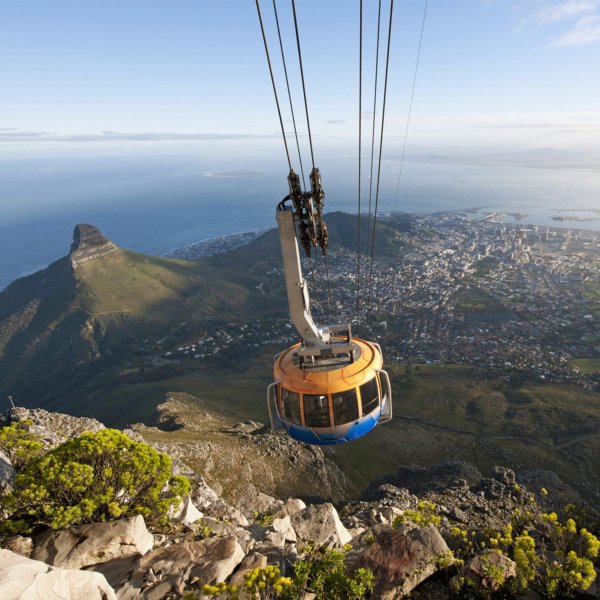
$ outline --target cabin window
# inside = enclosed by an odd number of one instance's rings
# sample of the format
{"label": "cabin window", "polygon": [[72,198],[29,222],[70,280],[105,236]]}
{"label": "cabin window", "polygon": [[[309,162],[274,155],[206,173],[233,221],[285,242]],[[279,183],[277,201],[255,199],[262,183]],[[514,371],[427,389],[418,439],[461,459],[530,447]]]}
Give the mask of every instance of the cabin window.
{"label": "cabin window", "polygon": [[309,427],[330,427],[330,420],[328,396],[326,395],[305,395],[303,396],[304,402],[304,411],[305,425]]}
{"label": "cabin window", "polygon": [[362,408],[363,416],[373,411],[379,404],[379,391],[378,387],[377,376],[360,386],[360,390],[362,403]]}
{"label": "cabin window", "polygon": [[281,390],[281,400],[283,416],[287,421],[297,424],[301,424],[300,397],[298,393],[290,391],[282,387]]}
{"label": "cabin window", "polygon": [[337,425],[348,423],[356,420],[359,416],[357,392],[355,388],[353,388],[340,393],[332,394],[332,399],[334,415],[334,423]]}

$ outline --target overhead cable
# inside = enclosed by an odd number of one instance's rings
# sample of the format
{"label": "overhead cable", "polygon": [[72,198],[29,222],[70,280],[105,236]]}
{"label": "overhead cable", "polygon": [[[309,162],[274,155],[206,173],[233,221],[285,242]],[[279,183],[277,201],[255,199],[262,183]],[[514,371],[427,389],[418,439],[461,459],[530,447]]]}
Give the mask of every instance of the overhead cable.
{"label": "overhead cable", "polygon": [[396,189],[394,204],[394,212],[396,212],[399,193],[400,182],[402,173],[408,134],[412,110],[414,96],[417,76],[422,44],[424,30],[426,19],[428,0],[425,0],[422,22],[417,55],[412,84],[412,88],[406,125],[404,135],[403,145],[399,169],[398,179]]}
{"label": "overhead cable", "polygon": [[378,5],[377,31],[376,50],[375,72],[374,85],[373,113],[372,118],[372,131],[371,148],[370,165],[369,188],[368,214],[367,235],[369,239],[371,233],[371,220],[372,200],[373,178],[374,155],[376,120],[377,93],[378,85],[378,69],[379,59],[380,37],[381,9],[381,0],[379,0]]}
{"label": "overhead cable", "polygon": [[261,29],[264,45],[266,55],[273,89],[276,104],[281,128],[286,154],[289,167],[291,172],[292,167],[288,148],[282,116],[275,83],[268,47],[264,27],[260,8],[259,4],[259,0],[256,0],[256,6]]}
{"label": "overhead cable", "polygon": [[294,21],[298,55],[301,77],[305,108],[309,141],[311,155],[312,167],[315,168],[315,164],[309,116],[305,83],[301,50],[298,24],[295,5],[295,0],[291,0],[293,12]]}
{"label": "overhead cable", "polygon": [[293,125],[297,150],[298,154],[301,175],[304,189],[306,189],[306,185],[302,159],[300,149],[297,129],[291,94],[285,57],[277,9],[276,4],[276,0],[273,0],[273,7],[277,29],[278,36],[285,78],[289,102]]}
{"label": "overhead cable", "polygon": [[387,88],[392,27],[394,0],[390,0],[390,10],[386,60],[382,108],[381,129],[379,145],[378,167],[373,220],[372,242],[371,247],[370,267],[369,278],[369,289],[367,311],[367,320],[371,311],[372,281],[374,254],[375,243],[380,183],[382,152],[384,130],[387,93]]}
{"label": "overhead cable", "polygon": [[359,35],[359,90],[358,113],[358,198],[357,203],[358,207],[357,214],[357,256],[356,279],[356,319],[360,320],[360,260],[361,256],[360,241],[361,211],[361,171],[362,127],[362,71],[363,27],[363,0],[360,0]]}

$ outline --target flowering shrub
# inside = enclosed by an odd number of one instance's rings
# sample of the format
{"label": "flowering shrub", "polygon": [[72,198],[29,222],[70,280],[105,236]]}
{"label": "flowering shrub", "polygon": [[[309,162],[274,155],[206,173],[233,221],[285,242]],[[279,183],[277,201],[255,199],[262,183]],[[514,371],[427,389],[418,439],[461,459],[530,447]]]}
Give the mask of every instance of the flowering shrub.
{"label": "flowering shrub", "polygon": [[124,516],[143,515],[149,525],[161,525],[166,523],[168,510],[191,488],[186,477],[172,475],[170,456],[158,452],[147,444],[135,442],[118,430],[105,429],[96,433],[85,433],[26,463],[16,477],[13,491],[4,499],[3,506],[10,516],[1,526],[4,531],[18,533],[30,532],[40,526],[63,528],[74,524],[104,521]]}

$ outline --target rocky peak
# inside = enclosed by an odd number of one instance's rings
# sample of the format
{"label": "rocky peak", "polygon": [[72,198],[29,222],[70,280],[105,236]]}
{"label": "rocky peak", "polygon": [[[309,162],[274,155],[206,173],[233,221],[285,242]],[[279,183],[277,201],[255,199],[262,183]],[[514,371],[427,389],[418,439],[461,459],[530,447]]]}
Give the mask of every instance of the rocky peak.
{"label": "rocky peak", "polygon": [[118,252],[119,248],[108,239],[94,226],[87,224],[76,224],[73,235],[73,242],[71,246],[69,255],[73,268],[87,262],[109,254]]}

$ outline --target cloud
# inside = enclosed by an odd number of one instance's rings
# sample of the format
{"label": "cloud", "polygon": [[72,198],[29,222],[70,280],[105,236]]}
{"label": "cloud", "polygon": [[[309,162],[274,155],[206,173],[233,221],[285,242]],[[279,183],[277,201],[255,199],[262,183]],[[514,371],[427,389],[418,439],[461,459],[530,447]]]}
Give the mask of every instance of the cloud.
{"label": "cloud", "polygon": [[153,132],[144,132],[140,133],[105,131],[98,133],[67,134],[51,133],[44,131],[31,131],[12,128],[1,128],[0,133],[0,142],[93,142],[168,141],[195,141],[262,139],[277,137],[281,135],[276,133],[265,134],[243,133],[191,133],[187,134],[170,132],[161,133]]}
{"label": "cloud", "polygon": [[326,121],[326,124],[337,125],[345,124],[348,121],[345,119],[333,119],[335,120],[330,120]]}
{"label": "cloud", "polygon": [[262,171],[254,170],[233,170],[229,171],[218,171],[206,172],[205,177],[226,178],[252,178],[263,177],[267,175],[267,173]]}
{"label": "cloud", "polygon": [[541,25],[552,24],[576,18],[583,14],[594,12],[598,6],[597,0],[570,0],[557,4],[546,4],[539,9],[533,16],[534,21]]}
{"label": "cloud", "polygon": [[551,43],[551,46],[565,47],[590,45],[600,41],[600,15],[589,15],[580,19],[576,24],[571,31],[565,34]]}
{"label": "cloud", "polygon": [[[548,45],[557,47],[580,46],[593,44],[600,41],[600,0],[569,0],[565,1],[549,0],[513,0],[512,7],[522,11],[524,9],[530,13],[522,18],[516,26],[515,31],[520,31],[525,28],[534,29],[552,29],[557,37]],[[564,29],[572,23],[570,30]],[[529,12],[532,8],[536,7],[533,12]]]}

